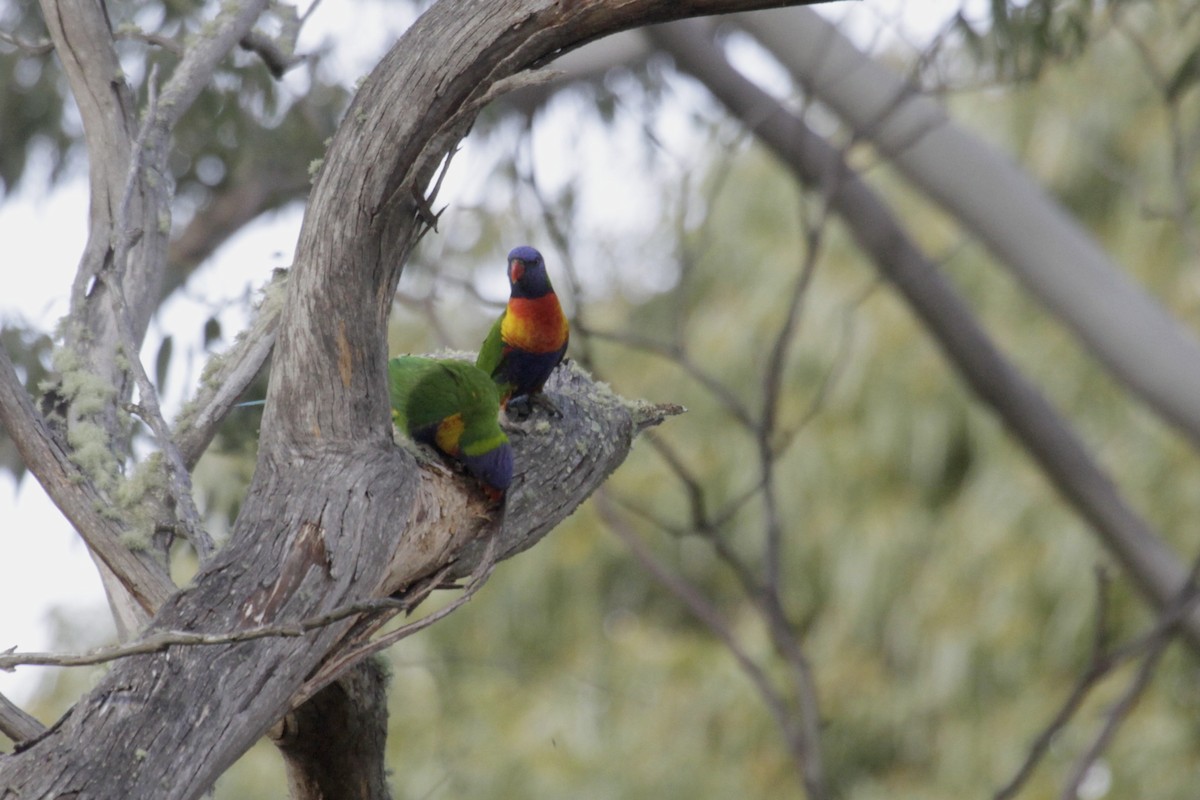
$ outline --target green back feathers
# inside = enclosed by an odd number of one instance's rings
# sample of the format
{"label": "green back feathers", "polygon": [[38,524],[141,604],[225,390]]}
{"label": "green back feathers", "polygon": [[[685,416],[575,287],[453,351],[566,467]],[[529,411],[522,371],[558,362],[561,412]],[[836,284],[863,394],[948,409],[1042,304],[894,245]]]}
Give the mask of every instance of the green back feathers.
{"label": "green back feathers", "polygon": [[501,330],[504,317],[506,312],[501,312],[491,328],[487,336],[481,346],[475,363],[478,368],[489,375],[494,376],[501,362],[504,346]]}
{"label": "green back feathers", "polygon": [[435,425],[454,415],[460,415],[464,424],[458,446],[472,455],[492,448],[507,440],[498,425],[499,395],[496,386],[488,374],[465,361],[436,359],[416,356],[401,356],[389,360],[389,383],[393,416],[396,425],[411,435]]}

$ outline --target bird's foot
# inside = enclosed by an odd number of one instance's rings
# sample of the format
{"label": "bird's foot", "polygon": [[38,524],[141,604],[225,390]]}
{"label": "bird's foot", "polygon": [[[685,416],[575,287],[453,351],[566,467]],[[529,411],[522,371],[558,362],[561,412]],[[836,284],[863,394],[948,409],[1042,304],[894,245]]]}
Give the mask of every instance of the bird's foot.
{"label": "bird's foot", "polygon": [[528,418],[532,413],[534,405],[540,406],[552,416],[562,418],[562,412],[558,407],[545,393],[540,393],[515,396],[509,399],[506,408],[506,413],[516,421],[522,421]]}

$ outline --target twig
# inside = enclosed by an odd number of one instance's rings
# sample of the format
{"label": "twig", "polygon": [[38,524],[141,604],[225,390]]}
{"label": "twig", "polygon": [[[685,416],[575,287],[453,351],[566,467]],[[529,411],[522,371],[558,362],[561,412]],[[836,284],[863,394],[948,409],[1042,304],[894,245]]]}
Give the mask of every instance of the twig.
{"label": "twig", "polygon": [[1186,582],[1177,595],[1176,600],[1161,616],[1148,639],[1143,639],[1146,649],[1142,663],[1130,684],[1110,709],[1103,725],[1090,746],[1076,762],[1061,794],[1062,800],[1076,800],[1081,785],[1091,768],[1113,739],[1117,730],[1131,712],[1152,679],[1159,663],[1167,648],[1175,639],[1184,616],[1198,598],[1196,582],[1200,575],[1200,555],[1194,561]]}
{"label": "twig", "polygon": [[[573,355],[586,369],[595,374],[597,370],[591,347],[591,337],[587,335],[586,312],[582,294],[582,285],[573,255],[572,241],[560,221],[560,213],[555,210],[561,205],[553,203],[545,194],[537,181],[530,158],[528,168],[520,170],[520,179],[528,188],[539,206],[544,226],[561,259],[570,294],[573,318],[572,329],[584,334],[573,337],[572,346]],[[531,147],[532,137],[527,133],[525,140]],[[532,117],[527,122],[527,128],[532,129]]]}
{"label": "twig", "polygon": [[[803,301],[815,272],[822,239],[821,234],[822,229],[819,224],[809,229],[807,237],[808,245],[801,268],[789,300],[785,317],[775,338],[764,375],[761,415],[755,436],[759,458],[766,522],[764,553],[764,589],[777,597],[779,590],[783,556],[782,551],[783,529],[775,497],[774,466],[777,457],[772,444],[777,421],[778,402],[782,387],[785,362],[799,322]],[[826,217],[827,210],[822,216],[822,222]]]}
{"label": "twig", "polygon": [[83,654],[58,654],[42,652],[12,652],[0,653],[0,671],[10,672],[21,666],[44,666],[73,667],[97,665],[132,656],[160,652],[172,646],[198,646],[221,645],[266,638],[287,638],[304,636],[314,630],[343,620],[352,616],[388,610],[404,611],[410,607],[410,599],[383,598],[345,605],[325,614],[311,617],[293,624],[267,625],[220,633],[207,633],[172,630],[158,632],[133,642],[99,648]]}
{"label": "twig", "polygon": [[682,346],[665,344],[637,335],[597,330],[577,323],[576,327],[584,329],[588,335],[663,357],[672,361],[683,369],[686,373],[719,399],[727,411],[745,428],[753,433],[756,428],[756,423],[746,406],[734,395],[730,389],[691,360]]}
{"label": "twig", "polygon": [[54,45],[52,41],[48,39],[33,41],[26,40],[14,34],[4,31],[0,31],[0,41],[12,45],[26,55],[44,55],[54,50]]}
{"label": "twig", "polygon": [[1155,644],[1146,655],[1134,678],[1118,700],[1111,708],[1101,729],[1088,749],[1076,762],[1060,796],[1064,800],[1078,800],[1080,786],[1099,757],[1111,741],[1120,725],[1132,710],[1142,693],[1149,684],[1167,646],[1174,640],[1173,636],[1163,635],[1158,638]]}
{"label": "twig", "polygon": [[251,324],[235,344],[208,367],[195,396],[180,414],[175,424],[176,442],[185,464],[190,468],[195,465],[211,441],[222,419],[254,379],[273,350],[282,303],[278,299],[289,273],[282,269],[276,269],[271,280],[263,289],[264,297]]}
{"label": "twig", "polygon": [[157,34],[149,33],[140,29],[123,26],[114,33],[114,38],[138,41],[158,47],[178,57],[183,55],[184,47],[177,41],[169,37]]}
{"label": "twig", "polygon": [[305,59],[291,53],[267,36],[251,30],[240,39],[237,45],[242,49],[257,55],[275,79],[281,79],[286,72]]}
{"label": "twig", "polygon": [[1071,693],[1050,722],[1033,742],[1025,759],[1010,781],[994,794],[994,800],[1009,800],[1017,795],[1048,751],[1053,740],[1076,713],[1091,690],[1115,665],[1112,654],[1107,645],[1108,634],[1107,615],[1109,577],[1102,568],[1097,568],[1097,610],[1091,657],[1088,668],[1076,683]]}
{"label": "twig", "polygon": [[[448,605],[420,619],[402,626],[373,640],[369,640],[353,645],[322,665],[318,673],[307,681],[292,698],[292,709],[298,707],[347,669],[391,645],[424,629],[447,616],[468,602],[486,582],[496,567],[498,523],[492,532],[480,563],[461,595]],[[428,595],[426,591],[414,598],[414,606]]]}
{"label": "twig", "polygon": [[[795,757],[801,739],[801,732],[790,715],[785,698],[762,668],[742,646],[727,623],[701,592],[679,575],[673,572],[654,556],[641,540],[615,512],[605,489],[601,488],[596,494],[597,510],[609,529],[622,541],[646,571],[679,599],[697,619],[703,623],[723,644],[756,688],[785,737]],[[796,760],[797,769],[808,759],[801,757]]]}
{"label": "twig", "polygon": [[310,5],[300,17],[301,24],[307,21],[320,4],[322,0],[313,0]]}

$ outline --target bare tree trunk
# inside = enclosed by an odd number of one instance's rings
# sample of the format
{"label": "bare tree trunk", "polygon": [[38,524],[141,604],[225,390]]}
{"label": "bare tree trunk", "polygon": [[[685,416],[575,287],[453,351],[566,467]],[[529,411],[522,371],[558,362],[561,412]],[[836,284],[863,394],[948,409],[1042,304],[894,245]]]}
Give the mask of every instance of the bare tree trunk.
{"label": "bare tree trunk", "polygon": [[386,780],[385,759],[387,727],[387,676],[384,667],[377,660],[369,659],[359,664],[284,719],[281,733],[274,737],[285,760],[291,797],[295,800],[385,800],[390,797]]}

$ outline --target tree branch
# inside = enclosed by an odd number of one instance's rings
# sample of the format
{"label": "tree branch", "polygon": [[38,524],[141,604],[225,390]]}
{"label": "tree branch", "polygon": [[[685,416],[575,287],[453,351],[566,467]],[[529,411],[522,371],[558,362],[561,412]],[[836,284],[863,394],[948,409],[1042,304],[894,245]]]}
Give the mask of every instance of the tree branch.
{"label": "tree branch", "polygon": [[1111,259],[1089,233],[1009,160],[949,120],[939,105],[883,66],[862,54],[834,26],[810,10],[739,16],[734,20],[773,54],[799,82],[883,152],[891,163],[987,246],[1039,301],[1061,318],[1102,364],[1167,420],[1200,445],[1200,342]]}
{"label": "tree branch", "polygon": [[185,406],[175,424],[176,436],[180,453],[188,468],[193,468],[212,440],[222,420],[262,368],[274,347],[288,271],[278,269],[264,290],[263,298],[248,329],[243,332],[229,351],[212,359],[206,367],[196,394]]}
{"label": "tree branch", "polygon": [[141,361],[139,339],[134,330],[133,318],[124,293],[124,276],[131,245],[142,233],[129,230],[129,209],[143,164],[144,151],[152,123],[158,111],[157,92],[157,65],[153,65],[147,80],[147,103],[144,121],[132,146],[129,171],[114,224],[117,235],[112,262],[104,278],[109,282],[109,295],[119,340],[139,393],[141,416],[153,432],[166,465],[167,485],[184,535],[193,546],[202,561],[210,557],[214,549],[212,539],[204,529],[193,497],[190,475],[161,411],[157,392]]}
{"label": "tree branch", "polygon": [[6,350],[0,347],[0,423],[16,445],[24,463],[96,555],[115,573],[120,576],[141,607],[153,614],[176,588],[165,571],[148,553],[131,551],[121,539],[127,531],[104,514],[103,510],[111,506],[111,501],[100,494],[81,469],[72,462],[67,448],[32,404],[22,385]]}
{"label": "tree branch", "polygon": [[46,729],[37,719],[27,713],[0,693],[0,731],[14,742],[19,744],[24,741],[30,740],[42,734]]}

